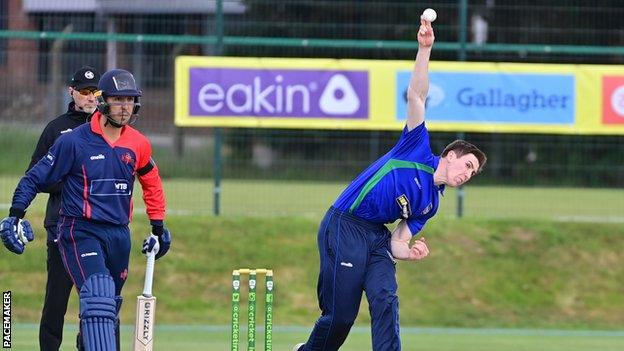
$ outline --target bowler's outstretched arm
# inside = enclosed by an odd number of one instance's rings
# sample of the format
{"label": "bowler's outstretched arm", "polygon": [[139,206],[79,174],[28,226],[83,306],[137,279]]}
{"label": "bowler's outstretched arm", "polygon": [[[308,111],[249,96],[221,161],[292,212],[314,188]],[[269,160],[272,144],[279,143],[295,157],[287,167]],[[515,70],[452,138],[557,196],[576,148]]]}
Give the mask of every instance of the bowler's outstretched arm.
{"label": "bowler's outstretched arm", "polygon": [[427,96],[429,87],[428,70],[429,61],[432,48],[435,39],[433,30],[431,23],[422,19],[418,34],[419,47],[416,58],[410,82],[407,93],[407,127],[408,131],[413,129],[424,122],[425,115],[425,103]]}

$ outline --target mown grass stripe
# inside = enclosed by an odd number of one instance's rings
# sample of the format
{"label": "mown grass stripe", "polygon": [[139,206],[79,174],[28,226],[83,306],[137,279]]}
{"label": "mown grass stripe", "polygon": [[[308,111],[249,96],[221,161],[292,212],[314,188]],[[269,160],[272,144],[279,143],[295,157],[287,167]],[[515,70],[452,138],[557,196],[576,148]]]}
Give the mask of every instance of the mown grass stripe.
{"label": "mown grass stripe", "polygon": [[[624,337],[624,330],[591,330],[559,329],[534,329],[512,328],[481,328],[429,327],[402,327],[401,332],[405,334],[424,334],[447,335],[492,335],[525,336],[577,336],[600,337]],[[168,331],[191,332],[227,332],[231,329],[229,325],[167,325],[157,325],[156,330]],[[303,333],[311,331],[309,326],[274,326],[273,331],[279,333]],[[38,328],[39,324],[29,323],[16,323],[11,326],[16,329],[29,330]],[[370,327],[366,326],[355,326],[351,329],[351,333],[370,333]],[[74,331],[78,330],[77,324],[65,324],[65,330]],[[134,325],[122,325],[122,331],[134,331]],[[263,333],[263,328],[259,325],[256,330]],[[240,326],[243,331],[245,326]]]}

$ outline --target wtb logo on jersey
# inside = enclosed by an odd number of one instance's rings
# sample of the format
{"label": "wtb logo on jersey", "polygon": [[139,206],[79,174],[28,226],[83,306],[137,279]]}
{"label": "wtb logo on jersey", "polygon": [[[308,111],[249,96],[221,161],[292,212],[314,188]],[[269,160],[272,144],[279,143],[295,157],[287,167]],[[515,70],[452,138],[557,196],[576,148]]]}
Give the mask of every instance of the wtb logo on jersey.
{"label": "wtb logo on jersey", "polygon": [[133,165],[134,167],[134,162],[135,162],[132,156],[128,151],[121,156],[122,163],[123,162],[128,165]]}

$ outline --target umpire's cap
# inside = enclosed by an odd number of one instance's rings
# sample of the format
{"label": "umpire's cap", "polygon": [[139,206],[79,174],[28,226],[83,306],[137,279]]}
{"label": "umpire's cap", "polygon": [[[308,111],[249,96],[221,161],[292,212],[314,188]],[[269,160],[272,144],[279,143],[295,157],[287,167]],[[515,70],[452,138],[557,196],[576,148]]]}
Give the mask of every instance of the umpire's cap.
{"label": "umpire's cap", "polygon": [[101,76],[99,72],[94,68],[90,66],[84,66],[76,71],[73,76],[71,80],[69,85],[75,89],[78,90],[90,87],[97,88]]}

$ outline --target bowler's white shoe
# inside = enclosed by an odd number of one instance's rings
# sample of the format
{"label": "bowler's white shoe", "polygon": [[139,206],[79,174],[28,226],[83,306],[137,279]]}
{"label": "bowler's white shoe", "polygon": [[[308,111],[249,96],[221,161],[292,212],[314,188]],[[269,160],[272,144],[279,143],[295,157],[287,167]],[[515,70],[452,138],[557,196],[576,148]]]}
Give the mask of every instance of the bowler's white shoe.
{"label": "bowler's white shoe", "polygon": [[300,343],[296,344],[293,348],[292,351],[299,351],[300,348],[306,344],[304,343]]}

